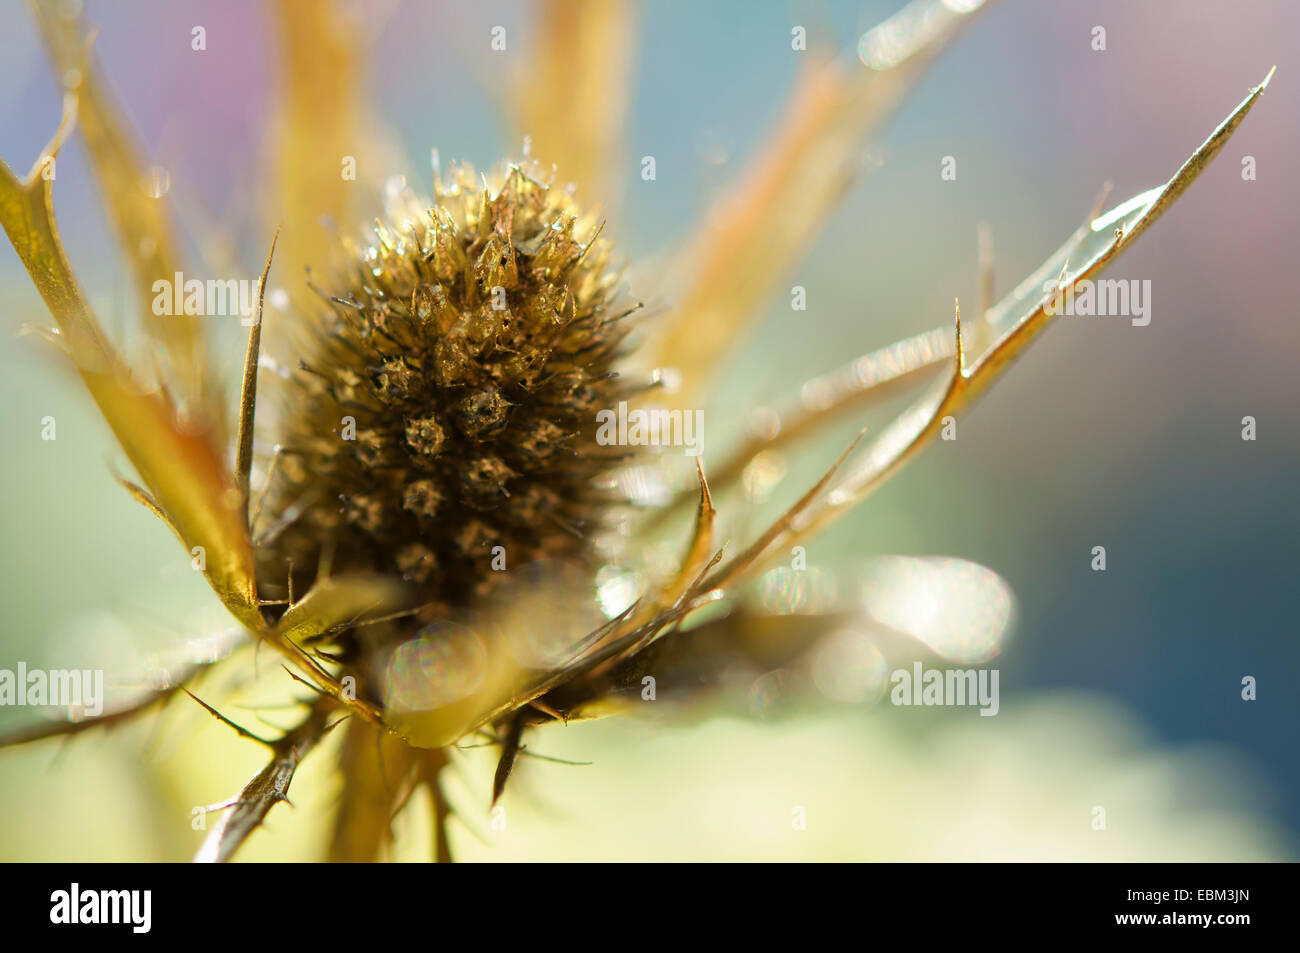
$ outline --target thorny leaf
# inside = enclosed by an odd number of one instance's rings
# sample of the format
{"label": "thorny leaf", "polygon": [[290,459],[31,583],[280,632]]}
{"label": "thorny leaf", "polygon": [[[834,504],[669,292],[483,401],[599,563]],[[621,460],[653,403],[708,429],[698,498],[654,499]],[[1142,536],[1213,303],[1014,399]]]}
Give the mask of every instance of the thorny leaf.
{"label": "thorny leaf", "polygon": [[252,513],[250,508],[252,501],[250,482],[252,468],[258,374],[260,359],[261,334],[267,281],[279,235],[278,229],[258,283],[255,315],[247,343],[241,387],[236,448],[235,477],[237,489],[245,505],[246,523],[251,534]]}
{"label": "thorny leaf", "polygon": [[59,327],[61,343],[144,484],[148,494],[132,492],[153,510],[161,513],[191,553],[201,547],[205,577],[232,615],[304,669],[318,688],[373,721],[379,718],[374,708],[348,697],[338,682],[278,630],[268,629],[260,610],[256,587],[254,551],[246,526],[246,501],[214,440],[213,428],[196,430],[185,427],[165,391],[141,391],[89,307],[64,252],[53,216],[51,180],[41,174],[72,130],[77,100],[69,95],[61,127],[25,179],[21,181],[0,161],[0,222]]}
{"label": "thorny leaf", "polygon": [[[32,7],[54,62],[65,83],[74,81],[68,90],[77,96],[79,125],[100,189],[130,266],[138,303],[153,301],[153,283],[161,278],[170,281],[183,270],[178,241],[164,199],[152,197],[145,191],[146,170],[138,148],[124,123],[122,110],[109,93],[75,14],[65,14],[66,4],[37,0]],[[143,327],[151,339],[162,346],[168,358],[166,382],[181,395],[183,408],[206,424],[220,426],[225,422],[224,403],[219,382],[207,366],[206,339],[199,317],[183,314],[156,316],[150,308],[143,311]]]}
{"label": "thorny leaf", "polygon": [[255,583],[253,550],[245,525],[244,508],[230,471],[213,439],[212,429],[194,430],[184,427],[170,398],[162,391],[142,392],[90,309],[66,258],[53,216],[51,181],[42,174],[47,159],[55,158],[75,119],[75,100],[68,97],[61,129],[22,182],[0,162],[0,221],[59,328],[69,354],[105,418],[153,498],[188,548],[202,547],[206,578],[230,611],[243,623],[255,629],[261,626]]}
{"label": "thorny leaf", "polygon": [[650,346],[652,366],[671,366],[681,373],[681,389],[671,397],[678,406],[690,406],[708,382],[708,376],[762,308],[762,304],[820,230],[859,170],[856,155],[867,135],[887,119],[929,65],[983,3],[975,2],[959,7],[941,0],[916,0],[863,37],[861,47],[863,62],[817,59],[803,73],[770,137],[732,187],[718,200],[669,273],[690,275],[689,283]]}
{"label": "thorny leaf", "polygon": [[1057,279],[1058,289],[1076,288],[1111,262],[1141,234],[1188,188],[1218,153],[1266,88],[1273,70],[1190,157],[1166,184],[1142,193],[1081,226],[1045,263],[988,313],[983,323],[975,323],[979,337],[996,338],[974,361],[967,358],[959,310],[956,317],[955,358],[949,377],[933,386],[852,459],[840,477],[811,500],[803,501],[785,516],[789,527],[766,542],[761,551],[722,567],[703,584],[705,589],[729,586],[761,567],[769,555],[810,537],[840,517],[922,448],[940,430],[942,419],[965,412],[1049,324],[1054,295],[1043,290],[1049,279]]}
{"label": "thorny leaf", "polygon": [[672,607],[692,589],[699,577],[711,564],[710,560],[714,558],[716,512],[702,464],[697,456],[696,461],[700,487],[700,497],[696,512],[695,525],[690,543],[676,576],[662,593],[653,608],[664,609]]}
{"label": "thorny leaf", "polygon": [[[973,362],[967,360],[958,313],[951,373],[896,419],[882,433],[855,454],[856,440],[834,466],[757,540],[691,589],[673,610],[637,627],[631,612],[615,622],[591,650],[557,673],[514,695],[493,712],[490,721],[542,698],[546,707],[570,714],[569,705],[585,713],[614,678],[636,672],[636,655],[619,665],[607,665],[635,645],[655,646],[678,639],[690,639],[694,630],[662,640],[657,635],[681,621],[694,609],[717,600],[764,568],[774,555],[811,536],[845,513],[918,451],[940,429],[942,417],[965,411],[1046,325],[1051,316],[1044,310],[1053,297],[1040,291],[1049,277],[1061,276],[1060,287],[1073,286],[1095,274],[1146,229],[1189,186],[1222,147],[1266,87],[1269,77],[1246,98],[1164,186],[1148,191],[1085,224],[1031,276],[988,313],[985,336],[1001,335]],[[908,361],[898,370],[916,369],[930,362]],[[688,661],[698,657],[688,651],[680,654]],[[893,379],[886,373],[877,384]]]}
{"label": "thorny leaf", "polygon": [[225,863],[262,822],[271,808],[280,801],[287,801],[288,789],[299,764],[333,726],[327,724],[326,704],[316,704],[306,719],[272,745],[273,755],[271,762],[247,783],[210,832],[193,860],[204,863]]}
{"label": "thorny leaf", "polygon": [[[595,642],[590,648],[594,651],[606,642],[616,640],[625,630],[634,629],[652,620],[663,612],[674,607],[691,593],[703,575],[721,559],[722,551],[715,551],[714,531],[717,512],[714,506],[702,463],[697,456],[696,461],[699,484],[699,497],[696,511],[694,528],[684,556],[675,575],[665,583],[655,597],[644,599],[623,625],[611,629],[602,641]],[[611,658],[604,665],[613,665],[617,661]],[[637,648],[634,644],[627,651],[634,652]]]}

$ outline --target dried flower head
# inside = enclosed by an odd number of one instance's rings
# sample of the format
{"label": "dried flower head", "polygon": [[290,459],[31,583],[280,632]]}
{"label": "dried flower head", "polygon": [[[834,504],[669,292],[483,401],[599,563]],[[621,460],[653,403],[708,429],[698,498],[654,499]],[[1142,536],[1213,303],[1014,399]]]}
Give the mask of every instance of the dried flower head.
{"label": "dried flower head", "polygon": [[360,570],[389,574],[417,584],[429,620],[482,599],[503,575],[489,569],[494,549],[513,565],[548,559],[581,559],[590,527],[598,523],[608,496],[594,481],[622,451],[595,443],[596,411],[630,395],[613,370],[625,333],[598,225],[583,216],[567,190],[542,182],[536,162],[497,172],[495,186],[466,165],[455,167],[430,204],[405,193],[388,224],[375,224],[373,244],[347,243],[353,260],[323,291],[325,306],[302,321],[311,333],[282,403],[282,453],[271,513],[299,506],[299,516],[264,553],[268,576],[293,570],[297,590],[308,590],[328,549],[334,572]]}

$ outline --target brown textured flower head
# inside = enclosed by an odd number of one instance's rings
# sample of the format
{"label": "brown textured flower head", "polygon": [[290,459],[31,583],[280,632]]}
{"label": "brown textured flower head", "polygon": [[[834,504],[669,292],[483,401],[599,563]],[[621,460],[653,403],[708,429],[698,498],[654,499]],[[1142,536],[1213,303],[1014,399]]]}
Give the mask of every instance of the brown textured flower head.
{"label": "brown textured flower head", "polygon": [[627,396],[613,368],[627,328],[617,307],[616,280],[598,222],[582,213],[569,190],[541,180],[539,165],[530,160],[501,169],[493,181],[460,163],[436,181],[434,202],[422,202],[405,189],[391,197],[388,223],[375,222],[372,244],[346,242],[351,261],[322,293],[328,304],[310,328],[301,362],[284,395],[279,511],[301,504],[303,512],[266,556],[292,565],[297,590],[306,592],[326,551],[332,554],[333,568],[396,574],[420,586],[426,601],[444,609],[471,604],[503,577],[488,569],[494,550],[515,566],[543,558],[580,558],[603,501],[593,479],[622,451],[595,444],[596,410]]}

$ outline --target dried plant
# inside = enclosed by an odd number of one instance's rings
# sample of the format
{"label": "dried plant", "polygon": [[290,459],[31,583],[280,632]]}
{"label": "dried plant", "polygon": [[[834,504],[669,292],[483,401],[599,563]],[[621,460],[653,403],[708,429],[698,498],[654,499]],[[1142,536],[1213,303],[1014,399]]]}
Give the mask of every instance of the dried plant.
{"label": "dried plant", "polygon": [[[658,323],[647,323],[623,290],[614,247],[584,203],[608,187],[625,97],[620,84],[632,22],[622,3],[546,3],[537,55],[514,101],[533,153],[483,175],[457,164],[423,197],[396,181],[371,235],[339,239],[314,225],[323,212],[344,223],[362,218],[332,159],[384,140],[361,135],[357,53],[345,23],[329,4],[283,0],[284,82],[274,129],[279,249],[265,260],[234,423],[200,323],[182,315],[144,320],[152,364],[128,359],[94,316],[58,238],[47,169],[76,126],[82,132],[142,301],[183,266],[166,204],[137,190],[145,167],[91,58],[81,25],[43,2],[35,7],[58,72],[70,82],[59,130],[23,180],[0,166],[0,220],[57,325],[49,337],[78,371],[140,479],[125,489],[174,531],[250,641],[278,652],[301,719],[280,738],[262,740],[192,694],[214,716],[271,751],[270,763],[230,801],[197,859],[227,860],[287,793],[297,767],[338,726],[343,792],[330,852],[339,861],[382,857],[394,816],[421,787],[433,800],[437,859],[450,859],[442,777],[455,744],[478,739],[501,747],[493,798],[500,797],[528,730],[637,703],[649,676],[665,691],[710,685],[738,662],[762,671],[790,664],[828,630],[826,618],[699,611],[733,603],[741,586],[848,511],[935,437],[945,417],[961,415],[1051,321],[1051,279],[1062,292],[1088,280],[1136,240],[1203,171],[1268,84],[1258,86],[1164,184],[1104,212],[1101,207],[1002,302],[983,301],[978,315],[866,355],[815,383],[816,403],[795,402],[715,469],[711,485],[697,459],[694,488],[662,499],[638,490],[651,475],[671,487],[679,460],[600,440],[599,413],[620,403],[687,410],[700,402],[713,368],[825,221],[854,175],[859,147],[980,4],[918,0],[861,39],[858,61],[819,60],[805,71],[769,144],[704,219],[673,273],[687,276]],[[760,459],[915,383],[925,391],[878,434],[860,437],[773,524],[738,546],[720,537],[713,498],[741,483]],[[689,506],[695,518],[678,560],[634,597],[602,614],[593,581],[604,567],[634,565]],[[290,274],[291,326],[267,329],[298,362],[259,403],[263,294],[272,264]],[[9,745],[116,724],[189,692],[206,665],[187,667],[137,704],[90,720],[38,726],[0,739]],[[664,372],[617,373],[635,367],[674,368],[681,387],[666,393]],[[263,453],[253,438],[257,410],[274,411],[257,429],[274,438]]]}

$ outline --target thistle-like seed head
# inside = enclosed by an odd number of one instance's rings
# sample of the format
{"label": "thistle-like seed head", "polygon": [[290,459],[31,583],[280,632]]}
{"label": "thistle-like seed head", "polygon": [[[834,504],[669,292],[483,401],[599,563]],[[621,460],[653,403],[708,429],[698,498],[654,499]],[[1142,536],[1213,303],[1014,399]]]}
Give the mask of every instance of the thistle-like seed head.
{"label": "thistle-like seed head", "polygon": [[462,164],[437,186],[432,208],[406,194],[390,203],[389,222],[374,225],[375,244],[346,246],[353,262],[319,291],[330,303],[313,327],[283,402],[282,462],[277,490],[278,512],[302,511],[273,547],[267,577],[283,579],[291,561],[296,584],[310,584],[324,558],[337,570],[366,570],[396,574],[423,587],[426,601],[451,608],[468,605],[488,593],[504,558],[508,569],[540,558],[580,559],[604,502],[592,481],[612,462],[611,451],[595,444],[596,412],[624,395],[612,369],[625,330],[614,322],[615,282],[597,223],[582,214],[567,191],[540,182],[535,166],[510,165],[493,183]]}

